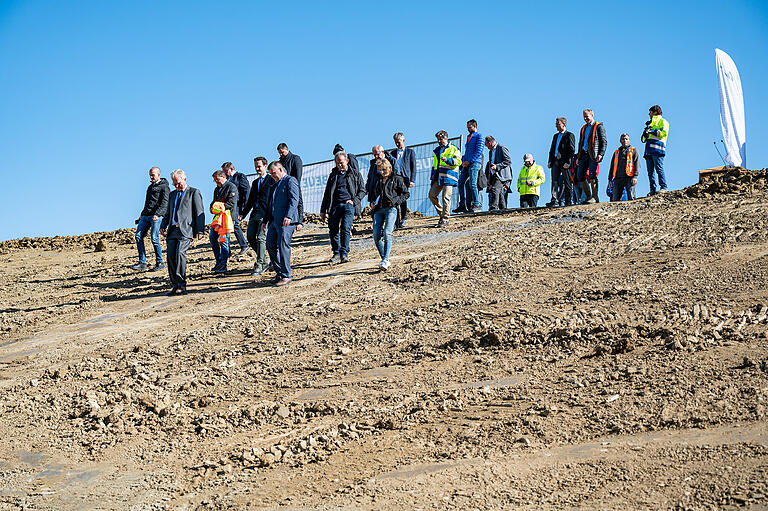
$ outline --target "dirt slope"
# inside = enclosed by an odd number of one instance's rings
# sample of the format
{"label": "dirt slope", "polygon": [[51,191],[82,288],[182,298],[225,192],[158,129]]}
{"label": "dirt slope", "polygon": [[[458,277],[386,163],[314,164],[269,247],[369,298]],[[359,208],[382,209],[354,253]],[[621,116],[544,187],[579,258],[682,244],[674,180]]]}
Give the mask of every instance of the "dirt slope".
{"label": "dirt slope", "polygon": [[[737,172],[711,183],[632,202],[454,218],[447,230],[436,230],[433,219],[417,219],[395,236],[391,271],[379,273],[368,222],[357,225],[350,264],[330,267],[326,228],[312,224],[294,239],[294,283],[278,290],[249,275],[250,259],[235,261],[227,278],[211,276],[212,256],[208,243],[196,242],[190,252],[190,295],[166,298],[167,275],[128,270],[136,259],[130,231],[48,239],[14,240],[0,244],[4,260],[0,302],[0,509],[501,509],[715,509],[768,507],[768,235],[768,172]],[[93,252],[99,240],[106,241],[106,251]]]}

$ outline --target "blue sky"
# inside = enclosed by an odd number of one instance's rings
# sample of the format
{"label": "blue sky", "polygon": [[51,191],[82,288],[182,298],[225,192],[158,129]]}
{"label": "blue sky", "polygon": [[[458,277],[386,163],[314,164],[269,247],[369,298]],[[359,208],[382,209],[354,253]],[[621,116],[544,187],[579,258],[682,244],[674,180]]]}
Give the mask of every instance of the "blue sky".
{"label": "blue sky", "polygon": [[[362,154],[376,142],[390,147],[394,131],[404,131],[409,143],[432,141],[438,128],[464,135],[466,119],[476,118],[482,133],[491,134],[510,148],[516,167],[526,151],[545,164],[556,116],[567,116],[571,132],[580,129],[582,108],[591,107],[606,127],[611,152],[625,130],[637,145],[650,105],[660,103],[671,126],[666,163],[667,179],[673,189],[695,183],[698,170],[719,164],[712,142],[721,138],[714,50],[717,46],[730,54],[740,69],[747,113],[747,163],[750,168],[768,167],[768,128],[761,120],[767,118],[768,3],[756,1],[636,3],[606,2],[386,2],[214,2],[18,1],[0,2],[0,155],[5,185],[0,193],[10,215],[0,228],[0,239],[42,235],[73,234],[131,226],[141,209],[149,166],[158,165],[164,176],[181,167],[209,201],[213,185],[210,175],[224,161],[233,161],[238,169],[250,171],[256,154],[274,158],[276,145],[283,140],[307,162],[328,159],[335,142]],[[643,196],[649,189],[644,172],[637,191]]]}

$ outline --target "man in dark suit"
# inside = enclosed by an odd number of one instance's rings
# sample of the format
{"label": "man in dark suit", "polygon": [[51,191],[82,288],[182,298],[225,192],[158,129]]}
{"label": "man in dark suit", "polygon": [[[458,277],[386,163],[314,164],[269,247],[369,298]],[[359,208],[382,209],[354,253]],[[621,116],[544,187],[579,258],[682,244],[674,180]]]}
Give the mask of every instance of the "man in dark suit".
{"label": "man in dark suit", "polygon": [[281,143],[277,146],[277,150],[280,156],[279,161],[288,175],[295,178],[297,180],[299,187],[298,221],[297,230],[301,230],[303,225],[304,212],[303,197],[301,191],[301,187],[303,167],[303,163],[301,157],[290,152],[288,147],[285,143]]}
{"label": "man in dark suit", "polygon": [[[396,132],[393,137],[396,147],[389,152],[390,157],[394,160],[393,170],[396,175],[402,176],[406,184],[411,188],[415,187],[416,167],[416,159],[414,150],[405,146],[405,140],[403,132]],[[403,201],[400,205],[398,212],[398,219],[395,226],[397,228],[402,228],[407,226],[407,201]]]}
{"label": "man in dark suit", "polygon": [[248,199],[239,215],[245,217],[250,211],[250,217],[248,221],[247,236],[248,242],[255,252],[257,256],[252,275],[257,276],[262,274],[267,269],[266,256],[266,232],[262,228],[265,222],[269,200],[275,182],[267,173],[267,159],[260,156],[254,159],[254,166],[257,174],[251,186]]}
{"label": "man in dark suit", "polygon": [[243,173],[237,172],[232,162],[224,162],[221,167],[226,172],[228,181],[234,184],[238,192],[238,198],[236,208],[231,211],[234,227],[234,233],[240,247],[239,255],[242,256],[249,252],[250,248],[247,243],[246,238],[242,230],[241,221],[245,216],[241,213],[247,201],[250,189],[250,185],[247,177]]}
{"label": "man in dark suit", "polygon": [[300,189],[297,178],[288,175],[280,162],[275,161],[269,164],[269,172],[275,183],[270,199],[266,221],[269,222],[266,240],[267,249],[277,274],[273,282],[275,286],[284,286],[292,281],[290,262],[291,254],[291,243],[294,232],[300,221],[299,212]]}
{"label": "man in dark suit", "polygon": [[170,193],[167,210],[163,217],[160,231],[167,239],[167,264],[172,287],[168,295],[180,295],[186,293],[186,252],[190,246],[193,237],[199,240],[203,238],[205,226],[205,216],[201,193],[196,189],[188,186],[184,170],[179,169],[170,173],[175,190]]}
{"label": "man in dark suit", "polygon": [[548,166],[551,170],[551,198],[550,202],[546,204],[547,207],[571,205],[573,191],[569,174],[571,161],[575,153],[575,138],[574,134],[566,130],[567,122],[566,117],[557,117],[556,124],[557,133],[554,134],[549,152],[548,162]]}
{"label": "man in dark suit", "polygon": [[374,163],[376,159],[387,159],[394,169],[395,164],[395,160],[389,153],[385,152],[383,146],[377,145],[372,147],[373,158],[369,163],[369,168],[365,188],[369,203],[373,204],[375,185],[379,178],[379,174],[377,167]]}
{"label": "man in dark suit", "polygon": [[505,190],[509,190],[509,186],[512,180],[511,157],[508,149],[497,142],[494,137],[489,135],[485,139],[485,145],[489,151],[489,157],[486,167],[485,172],[487,179],[487,188],[489,196],[489,211],[508,208],[507,207]]}

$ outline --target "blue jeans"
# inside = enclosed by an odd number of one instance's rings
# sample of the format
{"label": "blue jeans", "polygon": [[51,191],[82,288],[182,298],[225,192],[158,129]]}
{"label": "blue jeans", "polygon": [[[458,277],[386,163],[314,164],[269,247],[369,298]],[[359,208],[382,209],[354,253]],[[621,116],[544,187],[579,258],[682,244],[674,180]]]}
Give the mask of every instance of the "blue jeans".
{"label": "blue jeans", "polygon": [[481,168],[481,163],[471,163],[468,167],[461,167],[459,179],[459,207],[463,205],[467,209],[479,209],[481,205],[479,199],[479,195],[477,187],[477,182],[478,174]]}
{"label": "blue jeans", "polygon": [[157,220],[153,221],[151,216],[141,216],[137,225],[135,238],[137,246],[139,258],[139,263],[145,264],[147,263],[144,238],[149,230],[150,232],[150,237],[154,249],[156,262],[157,265],[163,264],[161,245],[159,239],[159,231],[161,222],[163,217],[159,215]]}
{"label": "blue jeans", "polygon": [[219,243],[218,239],[219,235],[214,229],[210,229],[209,238],[216,261],[215,270],[225,271],[227,268],[227,263],[230,255],[229,234],[227,234],[224,243]]}
{"label": "blue jeans", "polygon": [[382,260],[388,260],[391,249],[392,241],[392,233],[394,229],[397,218],[397,207],[387,207],[376,210],[373,215],[373,238]]}
{"label": "blue jeans", "polygon": [[347,257],[349,252],[352,224],[354,220],[355,208],[353,204],[341,203],[332,207],[328,219],[329,233],[333,254],[337,254],[343,257]]}
{"label": "blue jeans", "polygon": [[647,171],[649,176],[650,192],[655,194],[656,190],[656,183],[654,173],[655,170],[658,175],[659,186],[662,191],[667,189],[663,165],[664,155],[646,155],[644,158],[646,162]]}

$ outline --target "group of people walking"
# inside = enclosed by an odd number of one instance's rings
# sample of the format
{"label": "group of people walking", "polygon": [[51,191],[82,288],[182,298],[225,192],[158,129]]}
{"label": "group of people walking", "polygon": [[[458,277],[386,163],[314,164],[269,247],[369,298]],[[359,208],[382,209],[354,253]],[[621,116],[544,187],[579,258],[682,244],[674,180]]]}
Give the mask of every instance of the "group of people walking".
{"label": "group of people walking", "polygon": [[[208,211],[214,215],[208,235],[216,263],[211,271],[218,275],[227,274],[230,255],[230,234],[234,233],[242,256],[254,250],[256,259],[252,274],[256,277],[271,268],[275,273],[272,283],[277,287],[291,283],[291,243],[295,232],[303,229],[302,160],[283,143],[276,146],[280,158],[269,163],[263,155],[254,158],[255,179],[251,182],[228,161],[212,174],[215,187]],[[373,238],[380,256],[379,269],[388,270],[394,229],[407,227],[407,203],[416,178],[416,159],[414,151],[406,146],[404,134],[398,131],[393,137],[396,147],[388,152],[379,144],[372,148],[373,156],[365,182],[356,157],[337,144],[333,150],[335,164],[328,177],[320,209],[321,220],[328,222],[332,264],[347,263],[349,259],[352,222],[363,213],[362,200],[367,197],[373,219]],[[505,209],[514,178],[510,152],[492,136],[482,136],[474,119],[467,122],[468,135],[464,154],[450,142],[445,130],[437,131],[428,195],[438,215],[438,227],[446,227],[451,213],[477,212],[480,207],[480,190],[487,190],[491,210]],[[164,268],[159,234],[167,238],[167,266],[172,286],[171,295],[186,294],[186,253],[193,238],[202,239],[205,228],[205,214],[200,191],[187,185],[186,174],[180,169],[171,172],[173,192],[157,167],[152,167],[143,210],[137,220],[136,241],[140,260],[133,268],[140,271],[150,270],[143,241],[149,231],[155,253],[153,272]],[[605,126],[595,120],[593,110],[585,109],[578,144],[564,117],[558,117],[548,157],[552,196],[549,207],[599,202],[598,170],[608,147]],[[657,193],[655,176],[662,191],[667,189],[663,164],[669,127],[658,104],[649,108],[649,118],[641,136],[652,195]],[[640,155],[624,132],[611,160],[608,189],[609,200],[634,199]],[[516,180],[522,208],[537,207],[541,186],[546,179],[544,170],[528,152]],[[451,210],[452,192],[459,187],[459,200],[456,208]],[[244,235],[241,225],[248,214],[247,230]],[[488,149],[488,159],[483,158],[483,145]]]}

